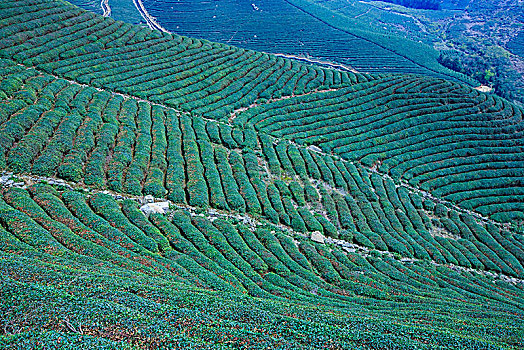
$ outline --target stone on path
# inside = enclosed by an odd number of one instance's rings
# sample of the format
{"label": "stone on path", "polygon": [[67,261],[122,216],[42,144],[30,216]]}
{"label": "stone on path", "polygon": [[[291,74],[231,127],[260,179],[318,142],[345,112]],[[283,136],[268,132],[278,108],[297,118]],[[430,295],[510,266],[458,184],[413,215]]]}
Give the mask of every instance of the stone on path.
{"label": "stone on path", "polygon": [[323,234],[318,231],[313,231],[310,236],[311,240],[315,242],[324,244],[325,242],[325,238]]}
{"label": "stone on path", "polygon": [[147,218],[148,217],[153,213],[165,214],[168,211],[169,207],[169,202],[159,202],[155,203],[147,203],[140,207],[140,209],[144,214]]}

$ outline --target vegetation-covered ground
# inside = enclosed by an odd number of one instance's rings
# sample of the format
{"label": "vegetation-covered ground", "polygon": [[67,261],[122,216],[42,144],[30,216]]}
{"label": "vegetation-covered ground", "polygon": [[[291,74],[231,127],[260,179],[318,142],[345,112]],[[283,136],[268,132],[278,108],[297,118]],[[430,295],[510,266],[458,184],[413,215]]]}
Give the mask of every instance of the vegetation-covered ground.
{"label": "vegetation-covered ground", "polygon": [[[292,55],[319,61],[337,62],[366,73],[416,73],[464,82],[473,86],[484,85],[492,89],[497,95],[520,103],[524,102],[524,82],[523,7],[518,0],[484,0],[480,1],[458,0],[393,0],[385,1],[329,0],[274,0],[261,2],[238,0],[218,1],[142,0],[143,7],[162,27],[174,33],[225,43],[245,48],[278,54]],[[109,13],[113,18],[132,23],[148,23],[140,14],[138,2],[130,0],[111,0],[104,2],[89,0],[71,0],[74,4],[99,13],[104,13],[104,3],[113,10]]]}
{"label": "vegetation-covered ground", "polygon": [[[4,1],[0,5],[0,166],[8,173],[0,178],[0,348],[133,348],[416,349],[522,349],[524,279],[522,109],[502,99],[443,79],[410,75],[372,75],[325,69],[262,53],[133,26],[87,12],[62,1]],[[145,194],[170,203],[167,213],[144,214],[139,203]],[[324,242],[310,239],[316,230],[326,237]],[[69,181],[67,187],[53,180],[59,178]]]}
{"label": "vegetation-covered ground", "polygon": [[491,87],[496,94],[513,101],[524,102],[524,83],[523,28],[524,8],[519,0],[439,0],[435,1],[415,0],[367,1],[368,2],[337,0],[324,1],[312,0],[289,0],[302,6],[312,6],[309,13],[320,13],[324,11],[333,15],[325,17],[329,22],[339,26],[359,27],[369,28],[376,32],[385,32],[394,37],[400,36],[406,40],[420,41],[436,49],[439,53],[438,61],[445,66],[474,79],[484,85]]}
{"label": "vegetation-covered ground", "polygon": [[[473,85],[477,84],[474,80],[450,70],[438,63],[438,52],[428,45],[408,40],[390,31],[385,31],[381,24],[359,19],[358,12],[351,16],[342,16],[328,9],[303,1],[270,0],[259,3],[255,1],[231,0],[218,2],[202,1],[146,0],[142,4],[147,12],[144,17],[151,16],[163,28],[173,33],[220,42],[248,49],[277,54],[290,55],[330,62],[338,62],[363,72],[392,73],[413,73],[457,80]],[[109,4],[112,8],[111,17],[131,23],[138,23],[135,16],[128,12],[134,10],[133,14],[138,12],[132,1],[118,1],[110,0]],[[72,2],[89,10],[101,10],[98,2],[76,0]],[[365,13],[370,5],[354,2]]]}

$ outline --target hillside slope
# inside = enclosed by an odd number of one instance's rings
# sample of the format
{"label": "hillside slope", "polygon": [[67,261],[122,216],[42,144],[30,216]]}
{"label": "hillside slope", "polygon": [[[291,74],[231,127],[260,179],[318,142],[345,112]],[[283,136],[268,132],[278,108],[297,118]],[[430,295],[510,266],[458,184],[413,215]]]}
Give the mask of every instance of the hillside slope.
{"label": "hillside slope", "polygon": [[[218,4],[214,2],[198,1],[153,0],[144,2],[145,7],[161,26],[174,33],[225,43],[241,47],[265,52],[304,56],[341,63],[363,72],[374,73],[415,73],[457,80],[475,84],[475,82],[440,65],[437,61],[438,53],[430,46],[402,38],[394,33],[383,30],[383,25],[376,25],[375,21],[360,21],[358,15],[342,18],[337,12],[303,1],[267,0],[262,2],[235,0],[222,1]],[[368,9],[368,5],[357,3],[363,13]]]}
{"label": "hillside slope", "polygon": [[[522,218],[522,110],[505,101],[444,80],[407,75],[366,75],[319,68],[265,54],[139,28],[86,12],[63,1],[7,1],[0,3],[0,165],[5,172],[0,200],[0,347],[60,346],[64,348],[290,348],[508,349],[523,347],[524,237],[517,230]],[[170,209],[148,215],[139,208],[148,194]]]}
{"label": "hillside slope", "polygon": [[[142,29],[101,17],[61,3],[49,12],[48,4],[36,5],[30,19],[25,5],[4,10],[1,46],[4,58],[12,58],[24,67],[31,67],[93,87],[126,94],[212,119],[227,121],[238,118],[236,125],[250,124],[268,134],[316,145],[352,161],[361,161],[366,167],[380,164],[379,171],[392,175],[395,180],[404,179],[434,194],[503,222],[522,220],[523,172],[522,110],[506,101],[463,86],[436,79],[402,75],[377,76],[335,71],[304,65],[278,57],[218,44]],[[118,101],[109,105],[118,109]]]}
{"label": "hillside slope", "polygon": [[[336,62],[367,73],[416,73],[478,85],[476,81],[445,67],[438,63],[438,52],[430,45],[422,44],[420,40],[405,39],[405,33],[395,32],[381,20],[365,17],[370,12],[374,12],[370,4],[356,1],[337,4],[324,2],[320,5],[308,1],[266,0],[262,2],[238,0],[224,0],[219,3],[210,1],[150,0],[140,1],[120,0],[109,2],[112,18],[133,24],[144,22],[152,29],[160,29],[187,36],[219,42],[257,51],[305,57],[323,61]],[[71,0],[72,3],[96,13],[104,3],[82,0]],[[348,5],[354,9],[350,15],[341,14],[338,10]],[[400,17],[404,24],[412,19]],[[336,9],[328,9],[325,4]],[[137,19],[138,12],[143,16]]]}

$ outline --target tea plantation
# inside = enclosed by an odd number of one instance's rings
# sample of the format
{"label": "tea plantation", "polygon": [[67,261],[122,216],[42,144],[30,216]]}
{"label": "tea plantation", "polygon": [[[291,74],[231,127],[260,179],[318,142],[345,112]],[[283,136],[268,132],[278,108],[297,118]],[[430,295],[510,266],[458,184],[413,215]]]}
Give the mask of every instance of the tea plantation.
{"label": "tea plantation", "polygon": [[[142,28],[96,15],[59,0],[1,1],[0,7],[0,218],[0,349],[515,349],[524,348],[524,157],[522,109],[505,100],[444,79],[413,75],[363,74],[322,68],[263,53]],[[167,205],[164,211],[151,210],[156,205]]]}
{"label": "tea plantation", "polygon": [[[358,2],[342,2],[351,8],[356,7],[350,15],[342,17],[335,11],[319,6],[313,2],[301,0],[269,0],[259,1],[225,0],[218,2],[202,0],[145,0],[144,5],[150,15],[156,18],[157,22],[169,31],[189,36],[216,41],[258,51],[314,57],[351,66],[361,72],[415,73],[451,79],[475,85],[476,82],[437,63],[438,53],[430,45],[408,40],[389,30],[384,30],[383,21],[371,20],[360,21],[360,16],[371,11],[369,5]],[[338,10],[344,8],[344,4],[328,1],[328,5]],[[402,16],[403,26],[411,18]],[[85,7],[82,1],[75,0],[72,2]],[[117,8],[114,15],[120,14]]]}

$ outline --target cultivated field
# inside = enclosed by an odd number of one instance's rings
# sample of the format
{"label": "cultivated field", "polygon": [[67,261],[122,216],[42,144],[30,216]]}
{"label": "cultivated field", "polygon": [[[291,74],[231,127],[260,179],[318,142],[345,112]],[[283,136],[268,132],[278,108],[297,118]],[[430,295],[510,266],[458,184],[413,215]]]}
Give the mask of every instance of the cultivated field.
{"label": "cultivated field", "polygon": [[[0,348],[44,348],[171,349],[175,348],[376,349],[515,349],[524,347],[524,246],[523,225],[524,173],[522,109],[505,100],[441,78],[392,74],[362,74],[321,68],[272,55],[141,28],[87,12],[62,1],[2,1],[0,11],[0,166],[4,171],[0,207]],[[169,207],[166,211],[150,213],[147,199]]]}

